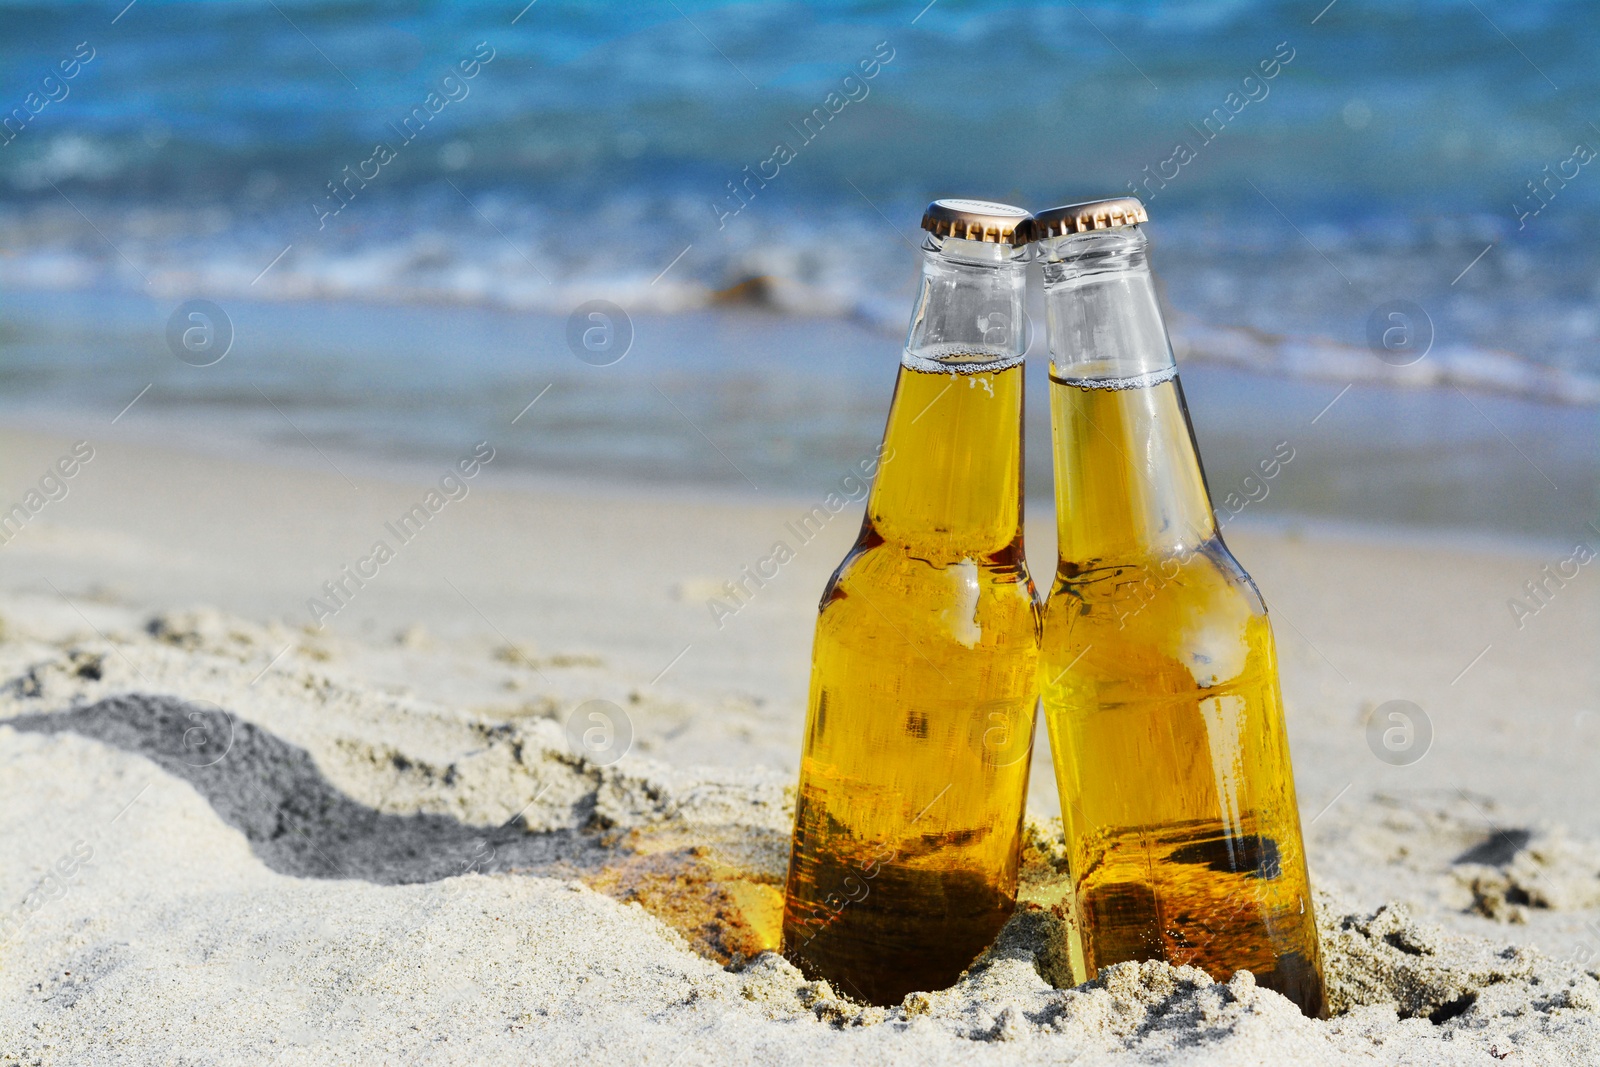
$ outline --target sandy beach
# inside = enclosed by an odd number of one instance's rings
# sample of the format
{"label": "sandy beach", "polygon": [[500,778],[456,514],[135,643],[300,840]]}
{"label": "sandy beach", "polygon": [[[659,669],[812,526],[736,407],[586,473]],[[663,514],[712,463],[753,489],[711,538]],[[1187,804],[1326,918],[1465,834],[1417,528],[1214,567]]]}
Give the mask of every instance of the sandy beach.
{"label": "sandy beach", "polygon": [[[525,483],[484,464],[442,507],[324,619],[307,605],[352,566],[449,472],[379,468],[344,456],[299,464],[167,446],[126,427],[107,427],[67,485],[0,548],[0,775],[7,797],[0,834],[0,1063],[627,1062],[1524,1063],[1578,1063],[1600,1056],[1600,814],[1592,772],[1600,745],[1594,631],[1600,597],[1586,569],[1521,618],[1507,604],[1573,548],[1238,522],[1227,534],[1275,612],[1297,779],[1336,1016],[1312,1022],[1243,975],[1225,983],[1163,965],[1125,965],[1075,990],[1064,939],[1055,792],[1042,730],[1036,747],[1024,902],[994,948],[957,984],[888,1010],[855,1006],[766,951],[774,945],[816,593],[854,535],[860,505],[843,510],[776,575],[740,602],[726,592],[811,501]],[[79,438],[10,431],[0,498],[20,500]],[[1397,699],[1423,709],[1418,748],[1383,761],[1367,738],[1373,710]],[[1051,516],[1033,510],[1028,551],[1038,581],[1052,570]],[[605,711],[612,747],[584,759],[580,707]]]}
{"label": "sandy beach", "polygon": [[[1589,116],[1600,23],[1583,4],[967,3],[200,3],[0,4],[0,1012],[0,1066],[490,1064],[1315,1065],[1600,1065],[1600,256],[1600,119]],[[1045,700],[1073,750],[1067,808],[1116,844],[1144,835],[1123,876],[1087,830],[1067,841],[1045,724],[1026,763],[993,759],[945,728],[1030,671],[978,608],[1003,583],[1018,631],[1027,628],[1009,518],[956,556],[961,610],[884,585],[906,611],[959,623],[960,674],[929,690],[891,665],[915,640],[845,615],[821,657],[827,715],[804,730],[819,596],[856,537],[900,367],[974,369],[982,355],[1021,426],[1027,561],[1041,595],[1056,571],[1053,488],[1071,502],[1068,568],[1139,558],[1084,545],[1120,525],[1141,545],[1205,528],[1205,501],[1269,607],[1311,892],[1301,887],[1260,613],[1222,615],[1188,571],[1104,588],[1161,591],[1145,645],[1047,623]],[[917,793],[892,747],[913,737],[952,799],[1026,805],[1018,906],[963,907],[940,871],[940,933],[909,929],[910,955],[969,957],[960,932],[1004,928],[954,985],[870,1008],[793,968],[778,950],[803,740],[810,744],[802,828],[895,846],[917,877],[966,848],[1009,883],[1012,816],[869,826]],[[1315,907],[1329,1016],[1314,1020],[1251,976],[1124,962],[1087,979],[1072,894],[1102,923],[1241,961],[1239,886],[1267,887],[1274,973],[1304,980]],[[977,495],[1011,486],[1013,454],[958,410],[922,419],[897,463],[926,463],[928,523],[950,534]],[[1160,425],[1116,439],[1074,382],[1163,404]],[[1116,498],[1177,477],[1186,505],[1138,520]],[[832,936],[890,911],[892,876]],[[1105,268],[1105,306],[1064,302]],[[1148,245],[1088,233],[1135,219]],[[980,797],[953,771],[965,760],[990,783]],[[906,720],[874,733],[885,693]],[[961,233],[1014,248],[949,250]],[[1205,464],[1194,478],[1180,418]]]}

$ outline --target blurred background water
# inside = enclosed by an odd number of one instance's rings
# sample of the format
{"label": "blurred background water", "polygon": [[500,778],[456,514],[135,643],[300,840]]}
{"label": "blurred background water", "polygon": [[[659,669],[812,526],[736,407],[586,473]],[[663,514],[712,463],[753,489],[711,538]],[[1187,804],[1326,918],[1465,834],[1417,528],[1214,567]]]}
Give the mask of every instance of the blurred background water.
{"label": "blurred background water", "polygon": [[[58,419],[80,411],[206,442],[239,437],[340,454],[426,463],[496,434],[515,469],[596,483],[677,483],[804,495],[826,487],[880,432],[916,271],[917,216],[933,196],[979,196],[1037,206],[1134,190],[1147,199],[1174,337],[1217,496],[1284,440],[1302,457],[1250,517],[1300,515],[1570,539],[1595,512],[1600,266],[1592,237],[1600,218],[1598,13],[1580,2],[1128,2],[526,3],[113,2],[86,4],[0,2],[0,401],[13,419]],[[233,342],[221,363],[195,368],[169,351],[168,320],[189,299],[213,301]],[[573,311],[593,299],[615,304],[627,356],[607,367],[578,360],[567,340]],[[1400,368],[1371,351],[1370,324],[1396,301],[1407,301],[1421,359]],[[1042,391],[1034,391],[1030,489],[1049,494]]]}

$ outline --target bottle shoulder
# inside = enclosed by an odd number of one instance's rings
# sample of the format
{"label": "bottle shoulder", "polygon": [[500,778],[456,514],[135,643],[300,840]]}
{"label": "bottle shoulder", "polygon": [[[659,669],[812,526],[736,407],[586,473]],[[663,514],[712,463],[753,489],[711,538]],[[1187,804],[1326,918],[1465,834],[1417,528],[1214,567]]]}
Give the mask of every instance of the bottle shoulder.
{"label": "bottle shoulder", "polygon": [[1085,565],[1064,561],[1059,564],[1048,600],[1062,599],[1064,607],[1076,601],[1106,605],[1130,599],[1139,604],[1178,600],[1198,605],[1205,602],[1232,603],[1251,614],[1265,616],[1268,609],[1253,580],[1218,537],[1213,538],[1194,549],[1127,561],[1090,561]]}
{"label": "bottle shoulder", "polygon": [[1042,627],[1041,660],[1046,675],[1071,687],[1089,684],[1110,701],[1136,702],[1166,697],[1190,699],[1202,694],[1257,691],[1251,699],[1261,699],[1276,686],[1276,646],[1267,616],[1252,610],[1243,594],[1223,595],[1199,601],[1159,595],[1151,601],[1109,607],[1092,603],[1054,604],[1046,612]]}
{"label": "bottle shoulder", "polygon": [[1036,635],[1039,624],[1040,600],[1020,551],[1013,558],[959,558],[919,554],[916,547],[880,541],[856,546],[839,565],[824,590],[819,607],[826,625],[852,625],[850,619],[861,619],[875,626],[881,623],[908,631],[926,628],[940,629],[951,619],[985,619],[1010,631],[1022,626]]}
{"label": "bottle shoulder", "polygon": [[1250,577],[1220,542],[1191,553],[1128,564],[1059,571],[1042,615],[1045,659],[1066,663],[1085,652],[1084,666],[1093,670],[1095,663],[1113,675],[1136,663],[1149,673],[1173,672],[1212,685],[1241,671],[1244,660],[1259,656],[1276,657],[1266,606]]}
{"label": "bottle shoulder", "polygon": [[949,584],[951,574],[994,588],[1019,588],[1035,599],[1035,590],[1020,538],[1000,551],[988,554],[971,554],[950,550],[944,546],[922,546],[864,537],[842,560],[829,583],[830,587],[846,582],[890,582],[937,588]]}

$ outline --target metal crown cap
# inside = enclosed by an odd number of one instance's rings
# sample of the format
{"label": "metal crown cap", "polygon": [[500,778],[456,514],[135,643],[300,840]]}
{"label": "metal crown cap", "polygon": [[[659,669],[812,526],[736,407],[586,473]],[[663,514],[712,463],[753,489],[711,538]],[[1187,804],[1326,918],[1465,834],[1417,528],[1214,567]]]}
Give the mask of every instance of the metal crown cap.
{"label": "metal crown cap", "polygon": [[1040,239],[1093,230],[1108,229],[1148,222],[1148,215],[1141,201],[1134,197],[1117,197],[1060,206],[1036,214],[1034,225],[1036,239]]}
{"label": "metal crown cap", "polygon": [[1026,209],[1010,205],[986,201],[956,198],[935,200],[928,205],[921,221],[921,228],[939,236],[1001,244],[1018,247],[1034,240],[1033,217]]}

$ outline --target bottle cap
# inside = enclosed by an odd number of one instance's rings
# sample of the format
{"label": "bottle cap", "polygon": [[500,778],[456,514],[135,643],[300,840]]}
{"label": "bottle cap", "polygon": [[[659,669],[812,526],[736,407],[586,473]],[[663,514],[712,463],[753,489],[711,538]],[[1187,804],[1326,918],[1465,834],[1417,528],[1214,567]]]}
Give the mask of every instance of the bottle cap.
{"label": "bottle cap", "polygon": [[1148,221],[1148,215],[1142,203],[1136,197],[1117,197],[1060,206],[1037,213],[1034,224],[1036,240],[1080,232],[1134,225]]}
{"label": "bottle cap", "polygon": [[965,199],[941,199],[930,202],[920,223],[923,229],[940,236],[1008,245],[1015,247],[1025,245],[1034,239],[1031,214],[1023,208],[993,202]]}

